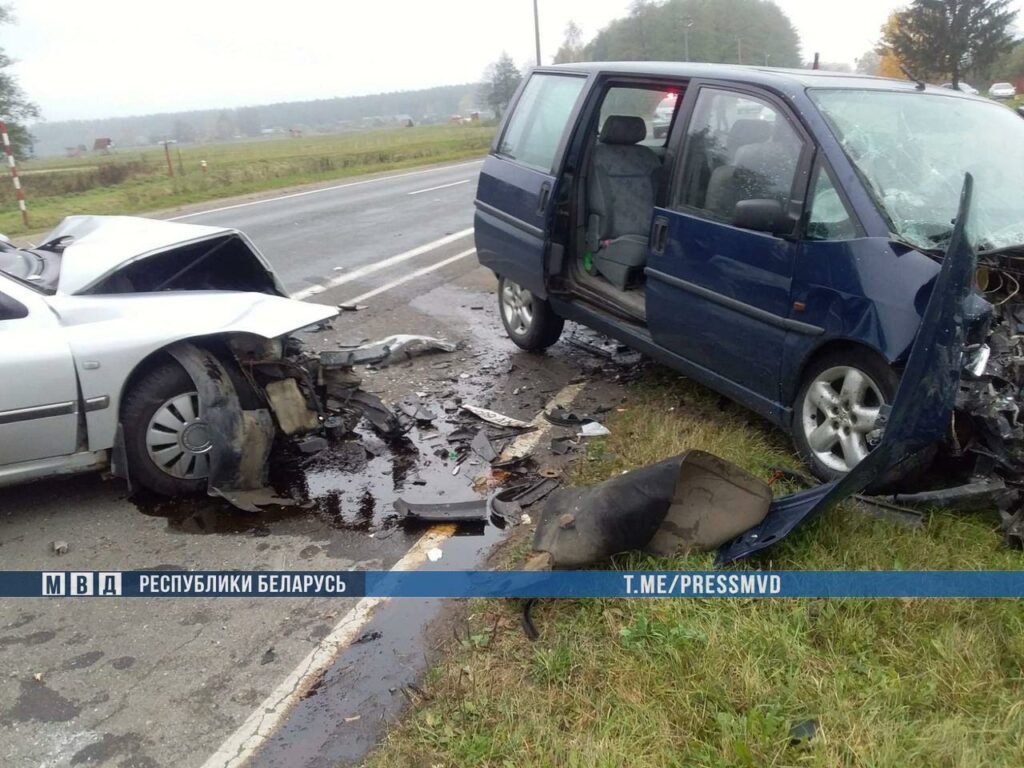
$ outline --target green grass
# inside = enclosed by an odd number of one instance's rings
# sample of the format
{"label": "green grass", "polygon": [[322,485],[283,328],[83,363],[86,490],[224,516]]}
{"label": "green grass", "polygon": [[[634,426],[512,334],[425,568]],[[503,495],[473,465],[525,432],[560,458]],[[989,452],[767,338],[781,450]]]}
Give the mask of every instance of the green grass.
{"label": "green grass", "polygon": [[[1012,600],[697,600],[601,600],[540,602],[533,615],[543,636],[533,644],[519,631],[516,601],[472,601],[466,634],[496,633],[488,642],[453,647],[424,683],[431,699],[394,730],[367,763],[374,768],[394,766],[651,766],[922,766],[1024,766],[1024,607]],[[693,447],[711,450],[766,478],[775,463],[796,464],[787,439],[760,419],[673,375],[657,371],[633,388],[625,411],[609,419],[612,436],[592,443],[588,457],[577,463],[576,481],[590,483]],[[756,565],[785,569],[1021,569],[1021,553],[1003,548],[994,520],[982,514],[933,513],[921,529],[901,528],[844,507],[793,534]],[[663,561],[636,555],[623,558],[613,567],[701,569],[711,567],[710,554]],[[818,721],[818,735],[807,745],[790,745],[791,725],[809,718]]]}
{"label": "green grass", "polygon": [[[495,131],[492,125],[449,126],[445,125],[381,130],[304,138],[284,138],[210,145],[181,145],[180,170],[177,146],[170,147],[176,177],[169,178],[163,149],[123,150],[108,156],[93,154],[77,159],[51,158],[27,161],[19,165],[30,216],[30,229],[23,226],[10,183],[0,183],[0,232],[11,235],[48,229],[70,214],[131,214],[306,183],[478,156],[486,152]],[[201,171],[200,161],[207,160],[207,173]]]}

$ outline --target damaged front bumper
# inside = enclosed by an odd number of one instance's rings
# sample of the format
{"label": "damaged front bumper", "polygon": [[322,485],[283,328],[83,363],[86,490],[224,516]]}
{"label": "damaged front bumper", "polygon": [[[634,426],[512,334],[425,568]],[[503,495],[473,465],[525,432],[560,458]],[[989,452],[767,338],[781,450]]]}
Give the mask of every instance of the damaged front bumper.
{"label": "damaged front bumper", "polygon": [[257,511],[262,504],[290,504],[294,501],[276,497],[267,486],[270,454],[277,438],[304,439],[315,447],[309,436],[316,434],[337,438],[353,430],[362,417],[387,439],[402,436],[415,422],[415,416],[391,409],[375,395],[360,389],[361,380],[353,367],[357,365],[385,365],[426,350],[455,351],[455,345],[440,339],[414,335],[392,336],[377,342],[314,354],[307,351],[299,338],[289,335],[272,339],[240,332],[206,343],[178,342],[165,350],[186,370],[195,385],[199,401],[199,414],[210,434],[208,494],[224,498],[244,511]]}

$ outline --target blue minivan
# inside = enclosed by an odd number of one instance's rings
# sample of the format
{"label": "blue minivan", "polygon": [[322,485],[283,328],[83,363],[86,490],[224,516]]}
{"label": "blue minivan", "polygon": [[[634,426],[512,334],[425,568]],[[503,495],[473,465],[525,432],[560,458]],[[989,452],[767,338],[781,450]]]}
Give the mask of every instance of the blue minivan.
{"label": "blue minivan", "polygon": [[952,228],[965,171],[975,174],[977,222],[973,241],[981,253],[1011,249],[1024,243],[1024,200],[1019,187],[1024,164],[1024,122],[1014,112],[988,100],[917,83],[810,70],[784,70],[726,65],[643,62],[571,64],[534,69],[508,109],[480,175],[474,214],[478,261],[498,275],[500,312],[509,337],[523,349],[540,350],[558,341],[565,318],[594,328],[716,390],[792,432],[796,447],[819,477],[832,480],[859,462],[879,439],[879,409],[891,402]]}

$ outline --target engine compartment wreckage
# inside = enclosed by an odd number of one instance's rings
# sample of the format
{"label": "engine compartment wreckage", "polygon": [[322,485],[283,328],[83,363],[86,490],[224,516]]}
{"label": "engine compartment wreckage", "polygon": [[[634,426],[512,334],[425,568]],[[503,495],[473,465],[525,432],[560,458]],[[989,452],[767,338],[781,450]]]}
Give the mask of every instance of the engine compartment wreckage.
{"label": "engine compartment wreckage", "polygon": [[201,417],[210,435],[208,494],[224,498],[240,510],[254,512],[265,504],[294,505],[294,499],[277,496],[268,486],[269,458],[277,435],[300,440],[298,449],[316,452],[328,446],[325,437],[340,437],[351,432],[363,417],[386,439],[403,436],[421,416],[421,404],[404,401],[397,410],[389,407],[377,396],[360,388],[361,379],[353,368],[357,365],[386,365],[429,350],[454,352],[456,344],[428,336],[398,335],[352,347],[315,353],[307,352],[297,336],[269,339],[249,334],[225,336],[223,348],[180,342],[166,350],[188,373],[198,390]]}
{"label": "engine compartment wreckage", "polygon": [[558,490],[546,500],[533,544],[552,566],[577,566],[602,560],[617,553],[636,549],[667,556],[693,550],[717,550],[717,565],[744,559],[780,541],[800,525],[887,476],[896,474],[939,443],[952,442],[947,451],[963,462],[960,470],[968,480],[963,486],[896,496],[894,500],[935,505],[985,501],[998,505],[1008,540],[1019,545],[1022,536],[1020,474],[1024,456],[1018,404],[1021,388],[1024,306],[1017,300],[1021,282],[1016,273],[1024,261],[1019,254],[982,254],[981,263],[1004,281],[985,295],[1002,294],[990,305],[975,294],[978,257],[967,236],[974,179],[966,175],[956,223],[891,408],[886,409],[880,441],[864,460],[839,480],[773,499],[770,486],[735,466],[697,450],[622,475],[585,490]]}

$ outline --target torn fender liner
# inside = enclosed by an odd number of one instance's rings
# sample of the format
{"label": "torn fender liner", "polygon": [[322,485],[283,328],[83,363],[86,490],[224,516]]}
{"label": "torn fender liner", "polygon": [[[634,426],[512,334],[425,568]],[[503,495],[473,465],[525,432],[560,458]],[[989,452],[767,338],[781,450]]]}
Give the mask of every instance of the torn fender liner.
{"label": "torn fender liner", "polygon": [[767,484],[733,464],[713,455],[700,451],[689,451],[681,464],[671,504],[664,520],[644,549],[655,555],[669,557],[692,550],[706,551],[715,548],[762,521],[768,512],[772,497],[771,489]]}
{"label": "torn fender liner", "polygon": [[773,502],[765,520],[719,550],[716,563],[726,564],[749,556],[777,542],[806,520],[830,509],[844,499],[863,490],[876,479],[942,438],[947,432],[959,385],[967,318],[964,308],[974,282],[976,257],[966,231],[970,214],[973,178],[966,174],[955,227],[912,348],[881,439],[877,447],[852,470],[838,481],[779,498]]}
{"label": "torn fender liner", "polygon": [[229,373],[213,353],[189,343],[181,342],[167,348],[167,352],[183,366],[197,387],[200,417],[208,424],[212,444],[208,482],[208,493],[230,499],[234,493],[262,488],[266,482],[267,464],[274,435],[274,428],[269,412],[264,409],[243,411]]}
{"label": "torn fender liner", "polygon": [[673,555],[693,549],[712,549],[764,518],[770,501],[770,491],[767,486],[737,467],[702,451],[691,451],[623,474],[590,488],[557,490],[551,494],[544,506],[535,535],[534,549],[551,554],[555,566],[578,566],[602,561],[620,552],[645,549],[660,555]]}
{"label": "torn fender liner", "polygon": [[654,535],[670,506],[683,454],[614,477],[590,488],[559,489],[550,494],[543,507],[534,538],[534,550],[550,553],[556,566],[577,566],[603,561],[620,552],[642,549]]}

